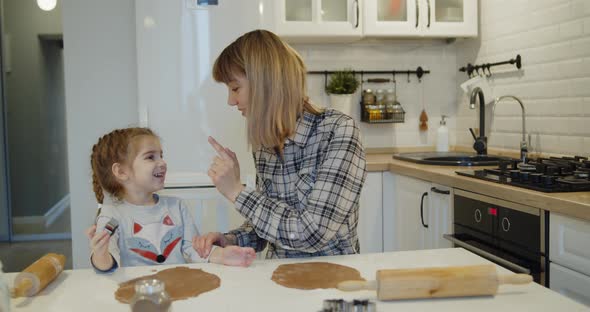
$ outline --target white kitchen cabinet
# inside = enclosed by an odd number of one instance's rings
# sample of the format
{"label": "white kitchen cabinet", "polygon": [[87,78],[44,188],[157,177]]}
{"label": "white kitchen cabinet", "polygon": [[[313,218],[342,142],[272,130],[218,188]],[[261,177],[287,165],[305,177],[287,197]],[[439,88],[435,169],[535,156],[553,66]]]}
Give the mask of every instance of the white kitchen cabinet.
{"label": "white kitchen cabinet", "polygon": [[383,233],[384,251],[392,251],[411,250],[452,247],[451,243],[445,240],[441,235],[451,233],[452,215],[452,189],[447,187],[410,177],[386,172],[383,177]]}
{"label": "white kitchen cabinet", "polygon": [[368,172],[361,194],[359,209],[359,220],[357,229],[360,245],[360,253],[366,253],[383,252],[383,231],[382,222],[383,218],[382,191],[382,172]]}
{"label": "white kitchen cabinet", "polygon": [[477,13],[477,0],[364,0],[364,14],[363,35],[373,37],[476,37],[478,33]]}
{"label": "white kitchen cabinet", "polygon": [[588,306],[590,306],[590,276],[585,275],[569,269],[555,263],[550,263],[550,288],[555,291],[560,293],[565,296]]}
{"label": "white kitchen cabinet", "polygon": [[453,243],[443,237],[444,234],[452,234],[453,195],[453,191],[451,187],[441,185],[432,183],[428,195],[428,205],[426,209],[428,216],[428,224],[425,249],[446,248],[453,248]]}
{"label": "white kitchen cabinet", "polygon": [[296,41],[335,41],[349,39],[360,39],[364,37],[444,37],[474,37],[478,36],[477,9],[477,0],[279,0],[273,1],[265,0],[264,3],[271,8],[272,16],[265,26],[287,40]]}
{"label": "white kitchen cabinet", "polygon": [[362,35],[361,14],[361,0],[276,0],[270,5],[274,6],[274,31],[280,36],[288,39],[307,38],[328,38],[332,39],[337,38],[341,39],[345,38],[360,39]]}
{"label": "white kitchen cabinet", "polygon": [[363,36],[376,37],[476,37],[478,33],[477,13],[477,0],[398,0],[394,1],[388,0],[364,0],[364,13]]}
{"label": "white kitchen cabinet", "polygon": [[575,218],[569,217],[555,213],[550,213],[550,260],[563,266],[573,269],[586,275],[590,276],[590,222]]}
{"label": "white kitchen cabinet", "polygon": [[590,306],[590,222],[575,218],[569,217],[555,213],[550,213],[549,239],[550,237],[549,258],[551,262],[549,280],[550,284],[550,288],[561,293],[566,296]]}

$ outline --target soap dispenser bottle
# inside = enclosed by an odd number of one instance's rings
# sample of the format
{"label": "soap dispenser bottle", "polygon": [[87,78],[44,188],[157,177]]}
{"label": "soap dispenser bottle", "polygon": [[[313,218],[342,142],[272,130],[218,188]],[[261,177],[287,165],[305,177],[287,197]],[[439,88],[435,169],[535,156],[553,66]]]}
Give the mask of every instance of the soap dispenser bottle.
{"label": "soap dispenser bottle", "polygon": [[441,117],[440,126],[437,131],[437,136],[436,151],[439,152],[448,152],[449,150],[449,133],[445,118],[447,117],[446,115],[442,115]]}

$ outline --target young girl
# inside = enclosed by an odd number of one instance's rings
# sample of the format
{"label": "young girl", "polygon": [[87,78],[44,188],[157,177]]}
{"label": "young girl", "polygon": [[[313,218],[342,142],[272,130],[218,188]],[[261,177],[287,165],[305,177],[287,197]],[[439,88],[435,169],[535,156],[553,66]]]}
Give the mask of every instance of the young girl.
{"label": "young girl", "polygon": [[[158,138],[149,128],[127,128],[113,131],[103,136],[93,147],[91,157],[91,164],[93,175],[93,186],[97,201],[103,205],[96,221],[96,232],[90,240],[91,254],[91,263],[98,272],[113,272],[118,266],[130,266],[195,262],[209,262],[239,266],[249,266],[255,257],[255,251],[251,248],[247,248],[232,246],[216,248],[207,258],[201,258],[192,247],[192,239],[198,232],[183,201],[173,197],[159,196],[155,193],[163,188],[167,167]],[[111,195],[104,199],[103,190]]]}

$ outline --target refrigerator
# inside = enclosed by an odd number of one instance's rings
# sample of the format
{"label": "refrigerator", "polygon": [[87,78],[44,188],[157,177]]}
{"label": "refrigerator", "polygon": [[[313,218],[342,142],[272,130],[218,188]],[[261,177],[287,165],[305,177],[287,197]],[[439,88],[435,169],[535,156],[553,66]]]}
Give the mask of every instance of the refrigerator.
{"label": "refrigerator", "polygon": [[219,194],[206,174],[215,153],[207,141],[208,136],[213,136],[222,144],[236,152],[240,165],[242,182],[253,185],[255,180],[255,173],[252,155],[247,143],[245,119],[237,109],[228,105],[226,85],[213,81],[211,73],[215,59],[225,47],[245,32],[264,27],[264,0],[220,0],[216,1],[194,0],[136,0],[135,4],[139,123],[150,128],[160,137],[168,167],[165,189],[158,193],[179,197],[187,201],[197,227],[202,234],[211,231],[227,231],[240,225],[244,220],[229,201]]}
{"label": "refrigerator", "polygon": [[264,27],[265,0],[174,0],[135,0],[136,18],[136,39],[138,82],[138,100],[140,125],[150,127],[160,136],[168,166],[166,187],[199,187],[212,186],[206,173],[215,153],[206,140],[208,136],[213,136],[223,145],[230,148],[237,154],[240,164],[242,182],[251,184],[255,179],[252,151],[248,149],[245,119],[236,108],[227,105],[227,89],[224,84],[215,82],[212,78],[211,72],[215,59],[225,47],[246,32]]}

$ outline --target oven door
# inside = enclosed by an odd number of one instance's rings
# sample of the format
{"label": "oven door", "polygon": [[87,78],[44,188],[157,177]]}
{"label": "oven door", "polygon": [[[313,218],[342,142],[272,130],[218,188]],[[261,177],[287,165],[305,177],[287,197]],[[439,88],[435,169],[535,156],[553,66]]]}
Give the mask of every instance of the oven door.
{"label": "oven door", "polygon": [[454,197],[454,220],[453,224],[454,234],[445,234],[444,237],[458,247],[464,248],[514,272],[532,275],[536,283],[546,285],[545,272],[546,262],[544,240],[544,219],[540,210],[530,207],[474,193],[459,190],[455,190]]}

